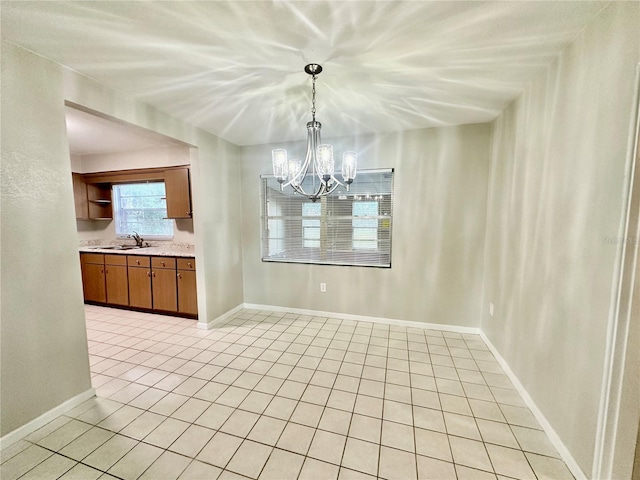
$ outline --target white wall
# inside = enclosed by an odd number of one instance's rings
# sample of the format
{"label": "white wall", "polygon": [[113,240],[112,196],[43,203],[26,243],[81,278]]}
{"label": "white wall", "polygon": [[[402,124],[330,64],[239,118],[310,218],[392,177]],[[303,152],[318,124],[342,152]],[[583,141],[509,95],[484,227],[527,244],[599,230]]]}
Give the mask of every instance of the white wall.
{"label": "white wall", "polygon": [[[640,4],[633,2],[612,2],[576,40],[495,122],[488,212],[486,270],[482,328],[500,352],[587,475],[591,473],[599,405],[614,268],[619,242],[615,242],[621,220],[628,132],[631,118],[635,68],[640,58]],[[488,302],[495,303],[494,317],[488,314]]]}
{"label": "white wall", "polygon": [[2,89],[1,106],[3,123],[1,133],[2,174],[0,230],[1,234],[1,305],[0,436],[4,435],[91,388],[79,261],[77,246],[71,177],[69,173],[70,162],[62,97],[63,83],[61,69],[49,61],[3,42],[2,47]]}
{"label": "white wall", "polygon": [[[187,165],[191,163],[189,146],[178,145],[166,147],[148,148],[143,150],[102,154],[72,155],[72,171],[79,173],[90,173],[119,170]],[[108,241],[116,239],[115,221],[95,220],[77,220],[78,237],[80,241],[99,240],[104,240]],[[191,219],[174,220],[174,234],[173,243],[195,244],[193,223]]]}
{"label": "white wall", "polygon": [[[359,169],[395,168],[395,196],[392,247],[392,269],[274,263],[260,261],[260,198],[259,175],[271,173],[271,151],[276,145],[242,147],[244,291],[245,302],[432,323],[479,327],[481,297],[487,186],[490,158],[490,124],[479,124],[454,127],[408,131],[382,135],[324,140],[333,143],[336,152],[354,149],[359,152]],[[327,283],[327,293],[319,293],[319,282]],[[305,147],[300,145],[287,145],[288,149]]]}

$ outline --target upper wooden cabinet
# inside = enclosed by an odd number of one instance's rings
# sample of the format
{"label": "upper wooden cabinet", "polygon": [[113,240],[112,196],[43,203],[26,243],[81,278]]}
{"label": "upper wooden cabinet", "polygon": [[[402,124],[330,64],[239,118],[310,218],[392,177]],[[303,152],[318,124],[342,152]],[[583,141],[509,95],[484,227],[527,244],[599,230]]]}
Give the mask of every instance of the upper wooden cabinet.
{"label": "upper wooden cabinet", "polygon": [[113,218],[112,201],[112,192],[110,183],[88,183],[87,186],[88,210],[88,218],[98,220],[109,220]]}
{"label": "upper wooden cabinet", "polygon": [[75,207],[76,219],[80,219],[84,220],[89,218],[89,213],[87,191],[87,187],[83,175],[76,173],[72,173],[73,187]]}
{"label": "upper wooden cabinet", "polygon": [[96,183],[87,182],[86,176],[78,173],[72,173],[74,199],[76,215],[76,219],[83,220],[91,219],[94,220],[108,220],[113,219],[111,183],[106,182]]}
{"label": "upper wooden cabinet", "polygon": [[166,198],[167,218],[176,219],[185,219],[192,218],[192,209],[190,179],[190,171],[188,166],[156,168],[101,172],[85,174],[72,173],[76,213],[76,219],[109,220],[113,218],[112,199],[112,185],[119,183],[157,181],[164,180]]}
{"label": "upper wooden cabinet", "polygon": [[186,218],[191,218],[192,214],[189,171],[189,167],[178,168],[165,170],[164,175],[166,195],[167,218],[177,219]]}

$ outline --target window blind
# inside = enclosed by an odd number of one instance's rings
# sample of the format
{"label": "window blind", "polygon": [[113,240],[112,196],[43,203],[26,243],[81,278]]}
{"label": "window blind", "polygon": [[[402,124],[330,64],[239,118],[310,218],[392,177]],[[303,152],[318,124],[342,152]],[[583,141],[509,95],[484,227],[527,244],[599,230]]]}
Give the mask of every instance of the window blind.
{"label": "window blind", "polygon": [[[283,192],[274,176],[268,175],[261,176],[261,191],[262,261],[338,265],[391,267],[391,247],[393,216],[393,169],[359,171],[348,193],[342,186],[328,196],[323,197],[314,202],[294,192],[291,187],[286,187]],[[308,177],[303,185],[306,192],[313,191],[313,182],[320,180]]]}

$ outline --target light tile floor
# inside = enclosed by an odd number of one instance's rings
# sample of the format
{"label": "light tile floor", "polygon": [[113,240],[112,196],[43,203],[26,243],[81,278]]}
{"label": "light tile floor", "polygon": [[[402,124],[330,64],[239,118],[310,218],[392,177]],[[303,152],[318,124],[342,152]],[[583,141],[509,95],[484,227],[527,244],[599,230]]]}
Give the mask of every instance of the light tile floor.
{"label": "light tile floor", "polygon": [[574,478],[503,371],[479,336],[330,318],[243,309],[218,328],[208,331],[198,330],[191,320],[92,306],[85,307],[92,377],[97,396],[2,451],[1,479],[204,479],[370,479],[570,479]]}

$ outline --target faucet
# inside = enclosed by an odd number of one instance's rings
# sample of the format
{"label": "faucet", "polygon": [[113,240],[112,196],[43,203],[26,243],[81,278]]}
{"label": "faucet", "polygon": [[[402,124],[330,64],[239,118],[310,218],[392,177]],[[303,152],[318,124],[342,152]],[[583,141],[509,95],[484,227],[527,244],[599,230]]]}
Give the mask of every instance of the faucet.
{"label": "faucet", "polygon": [[138,247],[142,247],[144,239],[140,237],[140,236],[137,232],[133,231],[133,234],[129,234],[127,237],[127,238],[131,238],[135,240],[137,248]]}

